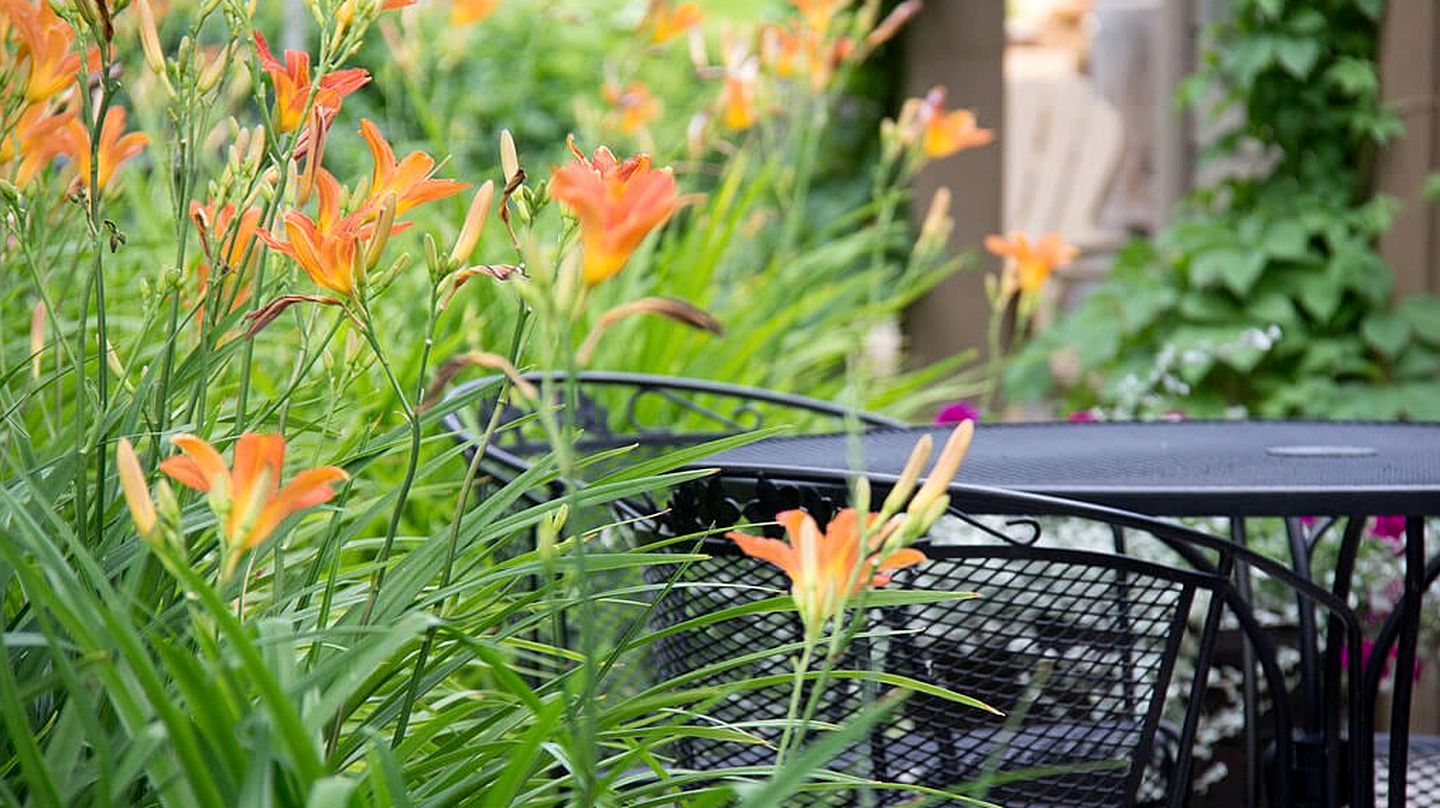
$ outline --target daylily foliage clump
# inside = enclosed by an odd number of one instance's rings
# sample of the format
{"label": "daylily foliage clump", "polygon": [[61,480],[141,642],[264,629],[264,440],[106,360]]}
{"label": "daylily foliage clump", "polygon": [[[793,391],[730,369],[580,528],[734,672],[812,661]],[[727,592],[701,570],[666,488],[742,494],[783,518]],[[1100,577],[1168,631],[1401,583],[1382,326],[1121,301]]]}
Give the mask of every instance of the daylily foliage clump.
{"label": "daylily foliage clump", "polygon": [[[332,806],[414,804],[597,805],[714,800],[714,785],[670,769],[674,741],[715,732],[703,715],[712,696],[680,681],[630,682],[654,637],[642,628],[660,591],[643,573],[698,558],[695,536],[664,542],[614,518],[615,500],[664,502],[670,487],[705,476],[694,447],[642,458],[630,447],[588,450],[574,371],[639,369],[785,387],[910,411],[980,389],[963,358],[914,372],[874,373],[860,357],[869,334],[958,267],[947,250],[949,196],[939,196],[916,235],[899,218],[909,183],[923,165],[990,142],[973,115],[945,108],[939,89],[875,131],[881,145],[872,191],[830,222],[825,155],[853,74],[921,10],[921,2],[778,2],[775,14],[712,20],[708,4],[650,0],[611,4],[506,0],[0,0],[0,414],[0,604],[7,664],[0,668],[0,801],[41,805]],[[877,514],[862,494],[823,531],[809,514],[781,514],[791,539],[735,538],[787,570],[794,585],[782,607],[813,648],[849,637],[843,618],[895,568],[924,561],[916,543],[942,511],[969,432],[959,432],[919,490],[928,444]],[[584,82],[557,126],[534,95],[491,109],[540,62],[558,69],[588,58]],[[538,447],[530,472],[494,477],[484,450],[522,435]],[[604,29],[606,52],[564,51],[547,43]],[[605,633],[594,614],[611,606],[625,611],[625,631]],[[755,768],[725,781],[737,793],[773,775]],[[774,779],[792,791],[813,775]],[[733,731],[763,741],[765,727]],[[457,446],[456,422],[475,439]]]}

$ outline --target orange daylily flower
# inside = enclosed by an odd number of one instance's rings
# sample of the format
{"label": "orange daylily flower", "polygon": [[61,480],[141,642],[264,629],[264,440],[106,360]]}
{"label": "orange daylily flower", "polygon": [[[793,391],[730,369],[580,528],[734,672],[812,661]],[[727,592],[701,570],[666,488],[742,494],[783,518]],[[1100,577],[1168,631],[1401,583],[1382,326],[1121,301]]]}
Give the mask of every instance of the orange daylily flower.
{"label": "orange daylily flower", "polygon": [[397,199],[396,214],[400,215],[421,204],[448,197],[467,188],[469,184],[449,179],[437,179],[430,177],[435,168],[435,160],[424,152],[416,151],[397,161],[393,150],[373,122],[362,118],[360,132],[371,152],[374,163],[368,201],[377,204],[387,192],[393,192]]}
{"label": "orange daylily flower", "polygon": [[793,77],[803,67],[808,72],[812,89],[819,90],[829,83],[836,70],[855,50],[854,43],[849,37],[839,37],[829,41],[821,30],[796,25],[793,29],[772,24],[761,33],[761,59],[777,78],[786,79]]}
{"label": "orange daylily flower", "polygon": [[[199,297],[203,301],[207,294],[210,277],[211,261],[218,261],[221,269],[222,282],[226,291],[234,290],[231,311],[239,307],[249,298],[250,289],[245,276],[250,268],[258,262],[260,250],[251,248],[258,234],[262,210],[258,207],[250,207],[236,219],[236,207],[228,202],[217,213],[213,201],[204,205],[192,200],[189,213],[196,227],[205,257],[196,264]],[[212,238],[223,239],[216,250],[212,250]],[[196,318],[203,323],[204,313],[203,303]]]}
{"label": "orange daylily flower", "polygon": [[635,82],[622,89],[609,83],[603,89],[604,98],[611,108],[610,118],[613,126],[625,134],[634,135],[660,116],[660,103],[643,83]]}
{"label": "orange daylily flower", "polygon": [[1008,295],[1018,289],[1021,294],[1030,295],[1038,292],[1054,269],[1069,264],[1078,254],[1078,249],[1066,243],[1061,234],[1049,233],[1032,245],[1025,233],[1014,231],[1006,237],[992,235],[985,238],[985,246],[991,253],[1008,258],[1002,281],[1002,295]]}
{"label": "orange daylily flower", "polygon": [[674,6],[667,0],[657,0],[651,4],[642,25],[650,28],[652,41],[656,44],[662,44],[688,31],[701,23],[704,14],[697,2],[685,2]]}
{"label": "orange daylily flower", "polygon": [[827,29],[831,21],[840,8],[847,0],[791,0],[792,3],[801,14],[807,26],[817,31],[823,31]]}
{"label": "orange daylily flower", "polygon": [[22,113],[10,137],[0,140],[0,166],[20,158],[12,176],[16,185],[23,188],[55,157],[66,152],[68,143],[66,133],[75,117],[71,111],[51,112],[43,102],[29,105]]}
{"label": "orange daylily flower", "polygon": [[29,70],[25,82],[25,98],[32,103],[50,98],[73,84],[82,62],[81,54],[70,52],[76,36],[74,30],[52,10],[48,2],[41,0],[37,3],[26,0],[3,0],[0,8],[18,33],[24,60],[29,61]]}
{"label": "orange daylily flower", "polygon": [[965,149],[986,145],[991,142],[994,136],[993,130],[979,128],[974,113],[969,110],[958,110],[947,112],[944,108],[946,92],[943,87],[935,87],[927,95],[919,111],[918,123],[923,126],[922,149],[925,155],[932,158],[945,158]]}
{"label": "orange daylily flower", "polygon": [[334,494],[332,484],[348,479],[348,474],[338,467],[324,466],[301,471],[282,487],[280,483],[286,448],[284,438],[277,434],[244,433],[235,444],[233,465],[228,467],[219,453],[208,442],[194,435],[184,434],[173,436],[172,443],[183,452],[160,463],[161,470],[177,482],[208,495],[210,506],[216,517],[222,539],[231,554],[226,566],[231,567],[240,554],[259,545],[290,515],[330,500]]}
{"label": "orange daylily flower", "polygon": [[461,26],[470,25],[484,20],[496,11],[500,4],[500,0],[453,0],[449,19],[451,26]]}
{"label": "orange daylily flower", "polygon": [[[265,39],[259,32],[255,32],[254,37],[262,68],[270,75],[275,91],[274,124],[278,132],[290,132],[298,129],[305,120],[306,108],[311,90],[310,58],[308,53],[290,50],[285,51],[283,64],[274,57]],[[370,74],[364,69],[353,68],[333,71],[321,77],[314,106],[327,112],[321,117],[332,119],[338,111],[343,98],[368,83]]]}
{"label": "orange daylily flower", "polygon": [[[125,110],[120,107],[111,107],[107,112],[100,130],[96,171],[97,188],[103,192],[124,163],[139,154],[149,142],[148,136],[139,132],[125,132],[127,117]],[[77,184],[89,186],[91,170],[91,146],[89,132],[78,119],[71,117],[57,135],[63,142],[62,151],[73,160],[77,170]]]}
{"label": "orange daylily flower", "polygon": [[743,131],[753,126],[756,122],[755,101],[756,85],[753,77],[735,73],[726,76],[720,102],[722,111],[721,118],[725,127],[733,131]]}
{"label": "orange daylily flower", "polygon": [[807,631],[817,633],[827,620],[840,614],[849,597],[871,587],[883,586],[890,581],[889,571],[924,562],[927,556],[915,548],[903,548],[881,557],[876,556],[897,521],[885,526],[876,526],[877,514],[868,514],[867,520],[871,529],[863,556],[858,512],[851,507],[837,512],[822,534],[814,519],[802,510],[788,510],[777,514],[776,519],[786,530],[789,542],[735,532],[725,534],[748,555],[779,567],[791,578],[792,595]]}
{"label": "orange daylily flower", "polygon": [[618,273],[646,235],[669,219],[678,207],[677,189],[671,168],[653,168],[649,154],[641,154],[619,161],[608,148],[600,146],[589,159],[575,146],[573,136],[566,141],[576,160],[554,171],[549,191],[553,197],[576,214],[580,221],[583,250],[583,273],[586,284],[597,284]]}
{"label": "orange daylily flower", "polygon": [[357,280],[355,273],[364,269],[357,266],[356,258],[360,242],[370,236],[374,228],[365,222],[374,212],[369,208],[363,208],[341,218],[340,214],[341,184],[327,171],[320,169],[317,176],[318,210],[314,219],[298,210],[287,211],[283,220],[287,241],[281,242],[266,230],[257,230],[258,235],[271,248],[293,259],[317,285],[347,297],[355,295]]}
{"label": "orange daylily flower", "polygon": [[767,25],[762,30],[760,40],[760,51],[762,62],[777,78],[788,79],[796,73],[804,46],[804,37],[798,32],[793,32],[784,26],[776,25]]}
{"label": "orange daylily flower", "polygon": [[[357,11],[357,0],[345,0],[336,12],[339,28],[343,30],[351,24]],[[401,9],[414,5],[419,0],[383,0],[378,11],[382,12]]]}

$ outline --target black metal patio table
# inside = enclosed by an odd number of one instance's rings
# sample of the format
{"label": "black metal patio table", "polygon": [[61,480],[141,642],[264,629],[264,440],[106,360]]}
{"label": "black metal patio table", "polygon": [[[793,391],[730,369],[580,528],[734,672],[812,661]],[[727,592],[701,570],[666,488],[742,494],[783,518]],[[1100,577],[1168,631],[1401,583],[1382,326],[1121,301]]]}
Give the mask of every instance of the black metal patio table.
{"label": "black metal patio table", "polygon": [[[1064,423],[985,425],[979,429],[957,483],[1014,490],[1093,503],[1163,517],[1214,516],[1231,518],[1233,536],[1243,541],[1246,517],[1287,517],[1294,549],[1304,554],[1304,542],[1295,543],[1300,516],[1349,518],[1333,586],[1339,595],[1348,595],[1355,551],[1368,515],[1405,515],[1406,523],[1404,594],[1389,632],[1398,644],[1397,672],[1413,670],[1426,570],[1423,517],[1440,515],[1440,424],[1321,422],[1181,422],[1145,423]],[[879,483],[898,476],[918,436],[928,431],[943,442],[944,428],[879,429],[856,436],[832,435],[771,438],[706,458],[702,465],[721,468],[722,475],[833,484],[847,477],[856,440],[866,474]],[[1410,676],[1396,675],[1389,743],[1389,806],[1404,806],[1412,682]],[[1376,652],[1365,671],[1366,710],[1371,712],[1387,654]],[[1324,698],[1337,692],[1327,680],[1323,694],[1318,679],[1301,703],[1323,713]],[[1350,739],[1367,772],[1374,772],[1367,739]],[[985,513],[985,502],[971,494],[964,503],[972,512]]]}

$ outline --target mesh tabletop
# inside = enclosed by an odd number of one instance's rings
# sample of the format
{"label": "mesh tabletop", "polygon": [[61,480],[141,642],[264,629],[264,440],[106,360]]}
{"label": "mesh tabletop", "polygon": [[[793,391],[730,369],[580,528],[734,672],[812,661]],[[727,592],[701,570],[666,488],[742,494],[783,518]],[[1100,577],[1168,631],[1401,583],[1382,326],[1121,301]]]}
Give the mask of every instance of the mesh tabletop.
{"label": "mesh tabletop", "polygon": [[[1440,424],[1325,422],[1185,422],[1044,423],[981,425],[956,483],[1003,488],[1074,499],[1165,516],[1233,515],[1280,516],[1366,514],[1440,515]],[[841,478],[847,470],[847,439],[843,434],[771,438],[712,456],[697,464],[736,474],[760,474],[774,478]],[[918,436],[932,433],[939,448],[950,430],[944,426],[871,431],[860,437],[867,473],[878,479],[899,474]]]}

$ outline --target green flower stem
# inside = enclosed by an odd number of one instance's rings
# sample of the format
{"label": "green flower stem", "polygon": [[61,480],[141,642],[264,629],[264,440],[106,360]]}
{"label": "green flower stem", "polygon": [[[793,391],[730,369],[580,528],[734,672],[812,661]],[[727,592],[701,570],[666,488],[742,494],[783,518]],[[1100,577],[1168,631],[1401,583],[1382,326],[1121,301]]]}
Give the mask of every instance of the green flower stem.
{"label": "green flower stem", "polygon": [[[444,591],[451,583],[459,542],[460,527],[469,501],[469,495],[477,478],[482,460],[499,425],[511,383],[507,376],[502,375],[499,389],[488,422],[473,452],[462,482],[448,538],[446,559],[439,588]],[[404,740],[415,702],[418,697],[420,684],[427,669],[430,654],[439,626],[433,624],[427,631],[420,648],[392,738],[392,748],[398,748]],[[528,317],[528,310],[523,301],[519,306],[514,334],[508,358],[512,365],[518,362],[522,347],[525,327]],[[458,594],[436,606],[437,617],[444,619]]]}
{"label": "green flower stem", "polygon": [[794,737],[796,728],[801,699],[804,692],[805,679],[812,660],[817,638],[807,631],[805,643],[800,656],[795,664],[795,675],[787,709],[786,720],[775,758],[774,769],[780,770],[793,743],[799,743]]}
{"label": "green flower stem", "polygon": [[[373,320],[367,307],[361,306],[363,334],[373,350],[401,406],[410,429],[410,441],[405,474],[396,493],[396,500],[382,545],[375,561],[376,569],[372,578],[360,619],[362,625],[368,624],[385,578],[388,563],[417,470],[422,438],[420,420],[376,335]],[[432,284],[424,340],[419,364],[417,402],[423,395],[427,365],[432,346],[438,311],[438,287]]]}

